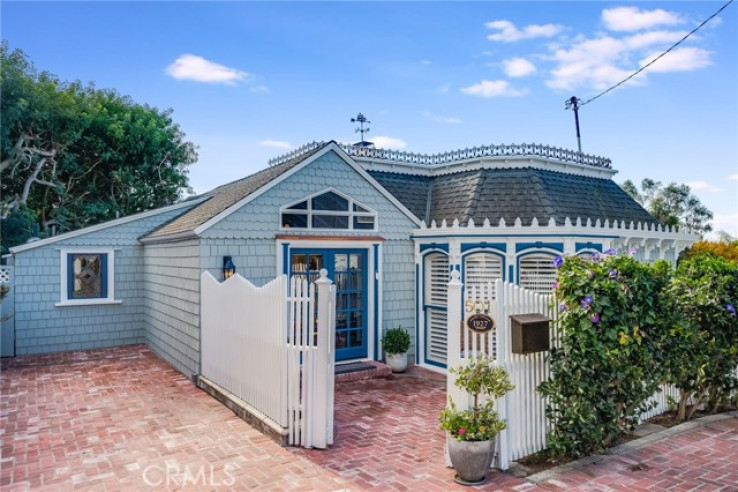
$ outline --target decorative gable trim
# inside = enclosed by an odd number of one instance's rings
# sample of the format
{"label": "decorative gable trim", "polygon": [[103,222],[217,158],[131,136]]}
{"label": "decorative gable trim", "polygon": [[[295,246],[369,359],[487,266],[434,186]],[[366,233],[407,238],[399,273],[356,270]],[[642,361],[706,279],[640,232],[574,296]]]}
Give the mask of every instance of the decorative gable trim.
{"label": "decorative gable trim", "polygon": [[321,149],[300,163],[277,177],[263,186],[213,217],[211,219],[194,229],[194,234],[199,237],[206,231],[244,206],[306,167],[332,150],[353,169],[375,188],[387,199],[408,217],[408,218],[419,227],[422,222],[416,217],[373,178],[360,166],[356,163],[334,142],[330,142]]}

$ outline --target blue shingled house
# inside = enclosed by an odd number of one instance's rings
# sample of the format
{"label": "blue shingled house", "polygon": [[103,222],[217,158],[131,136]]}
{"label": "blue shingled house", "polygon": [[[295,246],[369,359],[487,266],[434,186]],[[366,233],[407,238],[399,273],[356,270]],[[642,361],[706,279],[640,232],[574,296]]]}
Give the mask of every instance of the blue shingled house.
{"label": "blue shingled house", "polygon": [[222,279],[224,262],[258,286],[281,274],[315,277],[322,267],[337,284],[336,353],[337,361],[380,360],[382,330],[400,325],[412,332],[414,361],[429,368],[444,369],[446,348],[446,287],[451,269],[459,270],[467,286],[500,278],[540,292],[549,292],[555,275],[552,258],[564,254],[590,255],[611,248],[636,248],[642,260],[675,259],[680,251],[696,240],[695,235],[664,229],[611,179],[615,172],[607,159],[539,145],[488,146],[432,155],[329,143],[312,143],[274,160],[262,171],[178,204],[18,246],[11,250],[15,314],[12,345],[3,345],[4,356],[144,343],[188,377],[200,373],[200,276],[205,270]]}

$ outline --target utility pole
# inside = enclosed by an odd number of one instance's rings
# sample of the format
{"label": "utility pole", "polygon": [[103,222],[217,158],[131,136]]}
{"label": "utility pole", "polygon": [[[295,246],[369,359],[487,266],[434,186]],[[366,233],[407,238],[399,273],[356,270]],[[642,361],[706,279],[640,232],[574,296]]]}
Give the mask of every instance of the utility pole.
{"label": "utility pole", "polygon": [[355,118],[351,118],[351,123],[356,123],[356,122],[360,123],[360,127],[355,129],[355,133],[361,133],[361,142],[364,143],[364,133],[368,133],[370,130],[370,128],[364,128],[364,124],[369,124],[371,123],[363,114],[359,112]]}
{"label": "utility pole", "polygon": [[581,140],[579,118],[578,113],[580,100],[575,96],[573,96],[565,101],[565,110],[573,109],[575,117],[576,134],[577,136],[578,150],[580,154],[582,153]]}

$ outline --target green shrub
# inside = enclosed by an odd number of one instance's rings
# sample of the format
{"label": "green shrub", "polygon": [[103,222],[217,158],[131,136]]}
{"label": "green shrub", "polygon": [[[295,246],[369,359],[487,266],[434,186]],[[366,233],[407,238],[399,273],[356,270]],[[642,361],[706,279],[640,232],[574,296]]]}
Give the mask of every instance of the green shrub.
{"label": "green shrub", "polygon": [[637,423],[638,416],[648,408],[647,401],[658,388],[664,376],[664,346],[676,314],[669,292],[671,269],[667,262],[658,262],[653,265],[638,262],[632,255],[603,254],[586,261],[578,257],[558,258],[556,262],[559,267],[556,288],[556,301],[559,312],[559,346],[551,350],[551,377],[538,388],[548,399],[546,412],[553,425],[549,438],[550,451],[557,455],[580,456],[606,450],[622,432]]}
{"label": "green shrub", "polygon": [[[738,385],[734,372],[738,363],[738,318],[736,311],[738,304],[738,264],[720,256],[708,252],[696,254],[678,264],[671,292],[681,318],[671,331],[670,345],[667,349],[667,380],[679,387],[678,419],[689,420],[701,404],[706,402],[713,411],[729,398]],[[691,407],[686,408],[690,397],[693,403]]]}
{"label": "green shrub", "polygon": [[382,339],[382,346],[386,354],[398,354],[406,352],[410,349],[411,342],[409,334],[400,326],[396,328],[391,328],[385,331],[385,333]]}
{"label": "green shrub", "polygon": [[[449,396],[449,408],[445,408],[440,415],[441,428],[447,431],[451,437],[461,441],[482,441],[492,439],[502,430],[506,429],[506,423],[500,419],[494,408],[495,401],[514,388],[509,379],[508,374],[503,367],[494,365],[493,361],[482,356],[470,360],[468,364],[448,370],[452,374],[458,374],[454,385],[465,390],[473,399],[472,407],[465,410],[458,410],[453,399]],[[488,395],[487,399],[483,404],[480,400],[481,395]]]}

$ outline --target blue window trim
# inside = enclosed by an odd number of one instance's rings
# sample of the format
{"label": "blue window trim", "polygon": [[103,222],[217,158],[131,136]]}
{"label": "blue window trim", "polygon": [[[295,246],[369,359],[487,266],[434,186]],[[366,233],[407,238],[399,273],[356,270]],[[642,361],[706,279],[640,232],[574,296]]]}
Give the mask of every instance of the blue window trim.
{"label": "blue window trim", "polygon": [[540,249],[544,248],[551,249],[558,251],[558,252],[563,253],[564,249],[564,244],[559,242],[549,242],[538,241],[534,242],[528,242],[516,243],[515,248],[515,252],[518,253],[524,250],[531,249]]}
{"label": "blue window trim", "polygon": [[[420,347],[416,347],[416,359],[425,364],[446,369],[447,364],[432,361],[427,358],[428,332],[428,318],[426,315],[426,309],[430,306],[426,304],[425,265],[425,260],[428,255],[434,253],[445,254],[450,259],[448,252],[448,244],[442,244],[432,243],[430,244],[420,245],[421,257],[420,277],[422,281],[421,303],[424,316],[423,330],[424,336],[424,346],[421,353]],[[446,307],[433,306],[434,309],[448,310]],[[450,271],[454,268],[449,260]],[[416,285],[421,283],[416,279]]]}
{"label": "blue window trim", "polygon": [[432,243],[421,244],[419,248],[421,254],[430,250],[437,250],[442,251],[448,254],[449,250],[449,246],[448,243],[438,243],[434,242]]}
{"label": "blue window trim", "polygon": [[374,317],[374,360],[380,360],[379,347],[379,315],[378,317],[379,295],[379,245],[374,243],[373,247],[374,267],[374,285],[373,283],[374,293],[373,311]]}
{"label": "blue window trim", "polygon": [[584,250],[589,251],[595,250],[602,253],[602,243],[584,242],[575,242],[575,249],[577,253],[584,251]]}
{"label": "blue window trim", "polygon": [[[94,299],[108,299],[108,253],[92,252],[81,252],[67,253],[67,300],[72,302],[89,300]],[[101,286],[101,295],[93,297],[82,297],[78,298],[74,296],[74,256],[92,256],[100,256],[101,270],[100,280]]]}
{"label": "blue window trim", "polygon": [[507,244],[505,243],[493,242],[491,243],[484,241],[480,242],[472,243],[461,243],[461,252],[462,254],[474,249],[495,249],[500,251],[504,253],[507,251]]}

